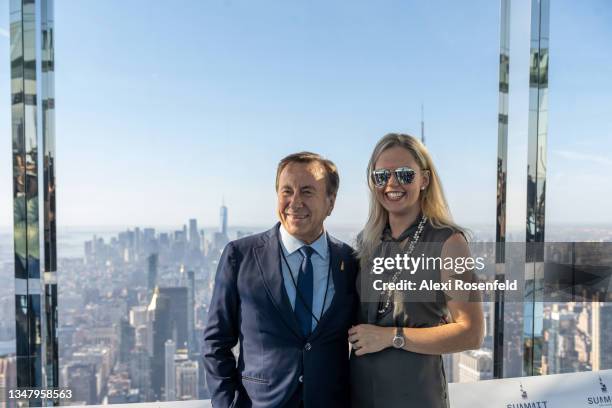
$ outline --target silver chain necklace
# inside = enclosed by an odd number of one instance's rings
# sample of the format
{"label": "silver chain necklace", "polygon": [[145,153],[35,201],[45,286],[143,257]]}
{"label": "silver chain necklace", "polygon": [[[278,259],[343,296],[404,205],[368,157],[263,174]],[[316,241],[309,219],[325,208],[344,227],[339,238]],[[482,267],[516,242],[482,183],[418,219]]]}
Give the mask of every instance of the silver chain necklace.
{"label": "silver chain necklace", "polygon": [[[411,256],[420,237],[424,228],[425,224],[427,220],[427,217],[423,215],[411,240],[406,254],[409,258]],[[385,314],[388,310],[391,304],[392,294],[390,288],[385,291],[381,291],[381,295],[386,298],[384,306],[378,309],[378,314],[381,315]],[[394,273],[389,283],[396,283],[402,271],[398,269]]]}

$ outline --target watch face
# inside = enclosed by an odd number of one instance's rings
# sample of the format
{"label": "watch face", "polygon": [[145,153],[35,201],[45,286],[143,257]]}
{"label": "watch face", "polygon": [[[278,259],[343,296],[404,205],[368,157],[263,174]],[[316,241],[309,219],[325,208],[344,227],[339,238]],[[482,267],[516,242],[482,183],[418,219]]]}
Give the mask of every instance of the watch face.
{"label": "watch face", "polygon": [[404,338],[400,336],[396,336],[393,340],[393,346],[396,348],[402,348],[404,345]]}

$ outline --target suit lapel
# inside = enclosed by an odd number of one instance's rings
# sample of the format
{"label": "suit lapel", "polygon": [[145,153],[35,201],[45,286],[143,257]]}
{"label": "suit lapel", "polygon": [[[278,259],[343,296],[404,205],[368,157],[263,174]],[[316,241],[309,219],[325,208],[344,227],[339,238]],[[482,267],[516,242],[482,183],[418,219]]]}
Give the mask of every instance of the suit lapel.
{"label": "suit lapel", "polygon": [[298,338],[303,339],[299,327],[285,289],[282,274],[280,255],[278,228],[278,224],[266,234],[266,240],[261,246],[254,248],[254,252],[267,293],[284,322],[294,333]]}

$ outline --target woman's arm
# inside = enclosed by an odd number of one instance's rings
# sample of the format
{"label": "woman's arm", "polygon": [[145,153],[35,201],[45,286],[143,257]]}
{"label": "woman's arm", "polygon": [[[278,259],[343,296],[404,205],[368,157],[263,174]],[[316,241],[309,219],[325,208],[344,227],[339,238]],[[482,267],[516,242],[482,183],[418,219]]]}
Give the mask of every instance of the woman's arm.
{"label": "woman's arm", "polygon": [[[447,301],[447,306],[452,317],[452,322],[444,325],[428,328],[403,328],[405,340],[404,350],[424,354],[441,354],[458,352],[471,349],[478,349],[482,343],[484,332],[484,320],[481,303],[478,298],[468,302],[466,293],[450,293],[452,299]],[[378,351],[391,346],[397,328],[362,324],[351,328],[349,332],[349,340],[356,351],[357,356]],[[447,257],[465,257],[470,256],[467,243],[462,235],[457,233],[452,235],[444,244],[441,255],[443,259]],[[445,270],[441,272],[443,277],[452,277],[455,271]],[[467,280],[471,276],[466,273],[462,278]]]}

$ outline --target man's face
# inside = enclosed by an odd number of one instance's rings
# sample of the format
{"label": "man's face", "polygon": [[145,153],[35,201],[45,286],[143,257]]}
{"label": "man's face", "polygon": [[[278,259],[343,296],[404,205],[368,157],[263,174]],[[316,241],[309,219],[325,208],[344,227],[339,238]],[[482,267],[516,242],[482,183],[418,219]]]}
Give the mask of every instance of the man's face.
{"label": "man's face", "polygon": [[289,163],[282,171],[279,177],[277,196],[278,197],[277,212],[283,227],[293,236],[308,244],[317,239],[323,231],[323,223],[326,217],[331,214],[336,197],[327,195],[326,183],[325,179],[326,173],[324,167],[315,161],[310,163]]}

